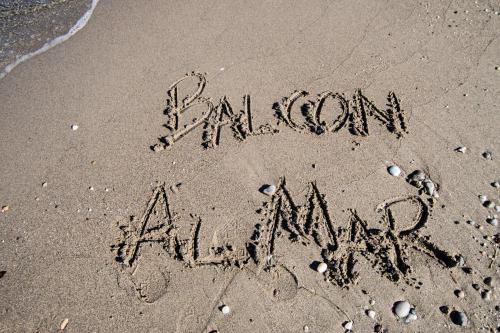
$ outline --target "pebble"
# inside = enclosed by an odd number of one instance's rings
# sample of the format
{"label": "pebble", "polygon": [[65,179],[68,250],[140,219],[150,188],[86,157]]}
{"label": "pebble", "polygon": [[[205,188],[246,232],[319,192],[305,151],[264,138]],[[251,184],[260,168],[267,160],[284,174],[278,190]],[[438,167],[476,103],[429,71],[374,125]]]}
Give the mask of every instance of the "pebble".
{"label": "pebble", "polygon": [[369,303],[371,306],[375,305],[375,302],[372,298],[371,300],[370,298]]}
{"label": "pebble", "polygon": [[303,331],[306,333],[310,333],[310,329],[306,324],[303,328]]}
{"label": "pebble", "polygon": [[374,319],[375,319],[376,315],[376,312],[373,310],[367,310],[366,313],[369,318]]}
{"label": "pebble", "polygon": [[405,301],[399,301],[393,304],[393,311],[399,318],[403,318],[407,317],[410,312],[411,306],[409,302]]}
{"label": "pebble", "polygon": [[488,150],[484,151],[486,152],[483,152],[482,156],[487,160],[492,160],[492,152]]}
{"label": "pebble", "polygon": [[450,318],[455,325],[462,326],[462,327],[467,326],[468,322],[468,319],[464,312],[457,311],[455,310],[450,313]]}
{"label": "pebble", "polygon": [[226,305],[223,305],[221,309],[221,311],[224,315],[228,315],[231,311],[230,307]]}
{"label": "pebble", "polygon": [[461,146],[455,149],[456,151],[461,153],[465,153],[467,149],[465,146]]}
{"label": "pebble", "polygon": [[47,187],[48,186],[47,182],[43,182],[42,185],[42,187]]}
{"label": "pebble", "polygon": [[401,174],[401,170],[398,166],[394,165],[393,165],[389,167],[388,166],[387,172],[388,170],[389,174],[395,177],[397,177]]}
{"label": "pebble", "polygon": [[500,205],[495,205],[494,209],[495,209],[496,212],[500,212]]}
{"label": "pebble", "polygon": [[3,213],[7,212],[9,210],[9,206],[7,205],[3,206],[2,205],[1,212]]}
{"label": "pebble", "polygon": [[71,128],[74,132],[75,131],[80,127],[78,125],[74,124],[72,126],[71,124]]}
{"label": "pebble", "polygon": [[498,224],[498,219],[496,218],[490,218],[486,220],[488,221],[487,222],[491,225],[493,226],[497,226]]}
{"label": "pebble", "polygon": [[323,273],[327,271],[327,267],[328,268],[326,263],[322,262],[323,263],[319,263],[317,267],[317,271],[322,274]]}
{"label": "pebble", "polygon": [[262,193],[270,196],[274,194],[276,191],[276,186],[272,185],[265,185],[261,190]]}
{"label": "pebble", "polygon": [[352,321],[348,321],[344,323],[343,326],[347,331],[351,331],[353,327],[353,323]]}
{"label": "pebble", "polygon": [[477,224],[476,223],[474,220],[468,220],[467,222],[468,224],[473,226]]}
{"label": "pebble", "polygon": [[94,187],[90,186],[89,189],[90,191],[94,191],[95,190]]}
{"label": "pebble", "polygon": [[492,186],[496,188],[499,188],[500,187],[500,183],[497,181],[493,181],[495,182],[491,183]]}
{"label": "pebble", "polygon": [[460,298],[464,298],[465,296],[465,294],[463,290],[457,290],[456,292],[456,296]]}
{"label": "pebble", "polygon": [[483,204],[487,201],[487,197],[484,195],[479,195],[479,197],[478,197],[480,202]]}

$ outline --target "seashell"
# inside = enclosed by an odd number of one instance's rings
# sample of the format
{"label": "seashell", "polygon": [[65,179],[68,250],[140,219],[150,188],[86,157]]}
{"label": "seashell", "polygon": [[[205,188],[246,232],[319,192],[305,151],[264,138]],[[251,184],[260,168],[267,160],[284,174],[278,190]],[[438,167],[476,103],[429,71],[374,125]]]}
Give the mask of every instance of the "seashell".
{"label": "seashell", "polygon": [[409,302],[405,301],[397,301],[399,302],[395,302],[393,306],[393,311],[396,315],[397,317],[401,318],[405,318],[409,315],[411,308],[411,306]]}
{"label": "seashell", "polygon": [[394,165],[393,165],[389,167],[388,166],[387,172],[388,170],[389,174],[395,177],[397,177],[401,174],[401,170],[398,166]]}
{"label": "seashell", "polygon": [[225,315],[226,315],[230,314],[231,310],[229,306],[227,305],[223,305],[221,309],[221,312]]}
{"label": "seashell", "polygon": [[327,271],[327,267],[328,268],[326,263],[322,262],[320,263],[319,263],[317,267],[317,271],[322,274],[323,273]]}

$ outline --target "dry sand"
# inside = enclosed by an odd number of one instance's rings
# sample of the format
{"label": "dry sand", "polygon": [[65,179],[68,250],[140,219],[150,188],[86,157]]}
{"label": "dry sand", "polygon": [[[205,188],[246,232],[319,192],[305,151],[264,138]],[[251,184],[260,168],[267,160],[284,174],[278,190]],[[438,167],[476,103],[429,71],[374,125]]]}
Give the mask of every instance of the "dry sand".
{"label": "dry sand", "polygon": [[[353,320],[353,332],[448,332],[494,332],[499,324],[498,227],[487,222],[496,212],[480,203],[479,194],[498,204],[499,192],[491,183],[499,180],[500,78],[499,3],[481,1],[307,1],[291,3],[287,1],[106,1],[100,2],[87,26],[70,40],[18,66],[0,82],[0,206],[5,206],[0,216],[0,332],[210,332],[344,332],[343,323]],[[437,187],[438,198],[408,183],[406,177],[419,168]],[[415,308],[417,319],[408,323],[392,314],[393,303],[405,299]],[[465,328],[454,324],[444,308],[464,312],[469,319]],[[287,105],[295,89],[309,94],[296,100],[288,118]],[[192,70],[203,75],[188,77],[167,95],[170,86]],[[194,119],[199,126],[177,140],[177,135]],[[276,193],[267,196],[258,190],[267,183],[276,186]],[[194,95],[199,77],[207,80],[200,97]],[[401,167],[401,176],[393,177],[386,170],[391,164]],[[329,91],[340,94],[327,97],[323,106],[318,94]],[[328,264],[323,275],[315,270],[319,261]],[[377,314],[373,320],[365,314],[370,308]],[[487,149],[493,154],[491,160],[481,156]],[[230,313],[224,316],[222,306],[229,305]],[[464,154],[454,150],[461,146],[468,147]],[[251,105],[245,109],[245,94]]]}

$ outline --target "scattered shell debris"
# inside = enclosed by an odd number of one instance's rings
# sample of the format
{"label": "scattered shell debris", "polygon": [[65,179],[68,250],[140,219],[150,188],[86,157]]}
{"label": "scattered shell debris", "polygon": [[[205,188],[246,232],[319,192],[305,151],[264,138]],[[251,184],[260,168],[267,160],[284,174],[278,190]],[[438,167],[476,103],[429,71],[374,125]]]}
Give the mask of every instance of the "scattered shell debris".
{"label": "scattered shell debris", "polygon": [[394,165],[387,167],[387,169],[388,173],[393,176],[396,177],[397,177],[401,174],[401,170],[398,166]]}
{"label": "scattered shell debris", "polygon": [[408,183],[414,186],[428,195],[437,198],[439,197],[438,190],[438,186],[421,170],[416,170],[410,173],[406,179]]}

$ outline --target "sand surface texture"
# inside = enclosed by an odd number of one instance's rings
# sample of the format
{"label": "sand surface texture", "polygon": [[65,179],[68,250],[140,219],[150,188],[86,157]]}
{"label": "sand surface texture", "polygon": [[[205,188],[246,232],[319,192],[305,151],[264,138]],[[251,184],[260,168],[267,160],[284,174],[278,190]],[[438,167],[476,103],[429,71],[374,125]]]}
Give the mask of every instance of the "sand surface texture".
{"label": "sand surface texture", "polygon": [[101,0],[87,26],[64,43],[18,66],[0,82],[0,332],[346,332],[495,332],[499,323],[499,234],[495,213],[499,215],[500,97],[500,4],[490,1],[236,1],[154,1]]}

